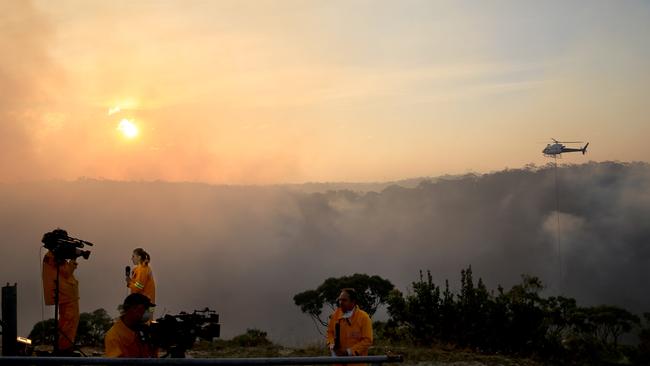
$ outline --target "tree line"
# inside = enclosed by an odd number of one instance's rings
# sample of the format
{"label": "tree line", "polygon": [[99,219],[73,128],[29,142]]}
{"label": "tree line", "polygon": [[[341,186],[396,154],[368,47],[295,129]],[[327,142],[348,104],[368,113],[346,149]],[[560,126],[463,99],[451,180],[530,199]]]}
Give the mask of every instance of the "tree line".
{"label": "tree line", "polygon": [[395,288],[389,280],[362,274],[328,279],[316,289],[302,292],[294,296],[294,302],[304,312],[321,324],[327,324],[322,317],[324,306],[334,308],[338,291],[344,287],[352,287],[363,294],[358,304],[372,316],[379,305],[385,305],[389,315],[387,322],[374,322],[375,337],[380,341],[427,346],[438,344],[452,345],[485,353],[532,357],[559,364],[597,364],[603,362],[631,362],[639,364],[650,364],[650,313],[644,313],[643,319],[623,308],[607,305],[579,307],[575,299],[562,296],[543,297],[541,293],[544,287],[541,280],[535,276],[522,275],[521,282],[507,290],[499,286],[496,291],[487,289],[481,278],[475,281],[471,266],[461,271],[461,285],[458,291],[452,291],[447,280],[442,287],[435,283],[430,272],[421,272],[418,280],[413,282],[406,294]]}
{"label": "tree line", "polygon": [[[318,288],[295,294],[294,301],[301,311],[313,318],[319,328],[327,325],[327,317],[335,308],[340,288],[353,287],[359,294],[358,304],[372,317],[380,306],[385,306],[389,316],[386,322],[374,322],[375,337],[378,341],[396,344],[409,344],[429,347],[438,344],[450,345],[490,354],[506,354],[538,358],[556,364],[596,364],[606,362],[612,363],[628,361],[637,364],[650,364],[650,312],[640,317],[621,307],[606,305],[579,307],[575,299],[562,296],[542,297],[543,283],[538,277],[522,275],[521,282],[506,290],[499,285],[496,290],[489,290],[480,278],[475,282],[471,266],[461,271],[461,287],[452,292],[447,279],[442,287],[435,283],[430,272],[420,272],[418,280],[414,281],[406,293],[399,291],[388,279],[361,274],[326,279]],[[112,319],[103,308],[81,315],[77,336],[78,345],[101,345],[105,334],[112,324]],[[53,343],[54,319],[36,323],[29,336],[37,344],[49,344]]]}

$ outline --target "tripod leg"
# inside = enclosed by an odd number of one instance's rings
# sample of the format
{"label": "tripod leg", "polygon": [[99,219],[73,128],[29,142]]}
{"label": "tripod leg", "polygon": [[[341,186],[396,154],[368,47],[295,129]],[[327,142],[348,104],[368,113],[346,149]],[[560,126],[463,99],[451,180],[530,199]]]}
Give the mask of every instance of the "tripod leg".
{"label": "tripod leg", "polygon": [[56,265],[56,277],[55,284],[54,303],[55,307],[54,320],[54,328],[55,326],[54,335],[54,339],[53,350],[54,354],[59,354],[59,287],[60,267],[58,262]]}
{"label": "tripod leg", "polygon": [[59,313],[59,330],[60,332],[58,342],[59,351],[64,352],[71,350],[74,346],[74,342],[79,322],[79,303],[76,301],[60,304]]}

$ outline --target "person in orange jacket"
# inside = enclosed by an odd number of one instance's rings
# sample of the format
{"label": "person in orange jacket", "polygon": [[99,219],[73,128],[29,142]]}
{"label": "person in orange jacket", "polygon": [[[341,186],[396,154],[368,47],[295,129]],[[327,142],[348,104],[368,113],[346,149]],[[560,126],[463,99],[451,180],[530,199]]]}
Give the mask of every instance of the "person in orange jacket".
{"label": "person in orange jacket", "polygon": [[133,293],[126,297],[121,308],[121,315],[106,334],[104,341],[105,347],[105,357],[142,358],[153,358],[157,357],[157,349],[151,345],[144,342],[139,335],[139,331],[144,324],[151,320],[152,314],[152,309],[155,305],[150,301],[148,297],[140,293]]}
{"label": "person in orange jacket", "polygon": [[156,288],[153,273],[149,265],[150,261],[150,256],[146,251],[141,248],[137,248],[133,250],[132,261],[136,266],[131,274],[131,277],[127,276],[126,279],[126,285],[131,291],[131,293],[140,293],[148,297],[153,304],[155,301],[155,294]]}
{"label": "person in orange jacket", "polygon": [[55,305],[55,299],[57,272],[57,266],[59,271],[59,288],[58,299],[59,311],[58,328],[59,334],[57,347],[60,354],[65,354],[72,353],[80,317],[79,310],[79,291],[78,282],[73,273],[77,267],[77,262],[73,259],[57,259],[52,251],[48,250],[43,259],[42,275],[44,294],[44,300],[46,305]]}
{"label": "person in orange jacket", "polygon": [[332,314],[329,320],[327,335],[327,344],[333,356],[367,356],[369,348],[373,342],[372,322],[368,314],[357,306],[357,295],[355,290],[351,288],[342,289],[337,301],[339,306],[336,311]]}

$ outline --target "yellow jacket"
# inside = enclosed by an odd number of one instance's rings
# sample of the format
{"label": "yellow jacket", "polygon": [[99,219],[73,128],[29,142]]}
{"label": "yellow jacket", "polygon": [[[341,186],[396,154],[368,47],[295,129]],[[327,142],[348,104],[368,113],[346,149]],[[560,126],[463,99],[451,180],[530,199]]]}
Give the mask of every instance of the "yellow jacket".
{"label": "yellow jacket", "polygon": [[64,304],[79,300],[79,295],[78,282],[73,273],[77,266],[76,262],[65,260],[57,264],[56,260],[52,252],[48,251],[43,259],[42,277],[43,281],[44,299],[46,305],[55,305],[55,296],[57,272],[57,265],[59,268],[59,304]]}
{"label": "yellow jacket", "polygon": [[128,287],[131,289],[131,293],[141,293],[149,298],[152,303],[155,303],[155,283],[152,270],[147,264],[140,264],[136,266],[131,275],[131,279],[129,282]]}
{"label": "yellow jacket", "polygon": [[347,318],[343,318],[344,312],[339,308],[331,315],[328,326],[327,339],[327,346],[335,345],[336,324],[339,324],[340,330],[340,347],[337,351],[340,353],[345,353],[349,349],[353,355],[360,356],[364,356],[368,355],[368,348],[372,345],[373,341],[372,323],[368,314],[356,306],[351,317]]}
{"label": "yellow jacket", "polygon": [[105,344],[105,357],[140,358],[148,358],[157,357],[155,349],[143,342],[140,338],[138,334],[126,326],[122,320],[118,319],[106,334],[104,342]]}

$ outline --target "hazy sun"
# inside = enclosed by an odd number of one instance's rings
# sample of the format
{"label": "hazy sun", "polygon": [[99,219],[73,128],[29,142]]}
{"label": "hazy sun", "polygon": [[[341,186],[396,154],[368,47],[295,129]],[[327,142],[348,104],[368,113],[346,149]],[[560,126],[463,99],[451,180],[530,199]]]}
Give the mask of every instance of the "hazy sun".
{"label": "hazy sun", "polygon": [[132,122],[127,119],[122,119],[119,124],[117,128],[126,138],[132,139],[136,137],[139,133],[139,131],[136,125]]}

